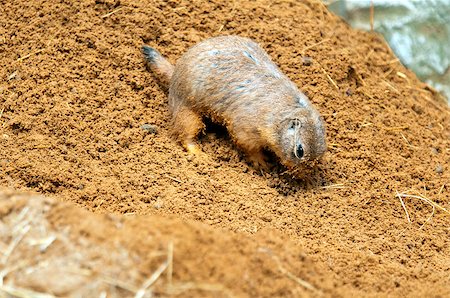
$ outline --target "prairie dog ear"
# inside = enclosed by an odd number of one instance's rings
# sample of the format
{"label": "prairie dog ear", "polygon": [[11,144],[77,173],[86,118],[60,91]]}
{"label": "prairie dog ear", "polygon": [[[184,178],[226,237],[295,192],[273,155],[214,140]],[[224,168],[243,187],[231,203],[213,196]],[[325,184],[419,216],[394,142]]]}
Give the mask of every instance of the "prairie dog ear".
{"label": "prairie dog ear", "polygon": [[301,107],[307,107],[309,102],[307,97],[303,93],[299,92],[301,93],[295,95],[294,99],[296,104],[297,104]]}

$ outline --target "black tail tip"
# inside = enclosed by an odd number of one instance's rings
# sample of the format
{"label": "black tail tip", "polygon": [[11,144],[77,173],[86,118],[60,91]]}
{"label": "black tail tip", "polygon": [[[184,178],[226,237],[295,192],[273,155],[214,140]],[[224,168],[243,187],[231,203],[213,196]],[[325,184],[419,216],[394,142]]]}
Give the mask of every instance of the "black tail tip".
{"label": "black tail tip", "polygon": [[156,58],[160,55],[158,51],[155,49],[146,45],[143,45],[141,49],[145,59],[150,63],[154,63]]}

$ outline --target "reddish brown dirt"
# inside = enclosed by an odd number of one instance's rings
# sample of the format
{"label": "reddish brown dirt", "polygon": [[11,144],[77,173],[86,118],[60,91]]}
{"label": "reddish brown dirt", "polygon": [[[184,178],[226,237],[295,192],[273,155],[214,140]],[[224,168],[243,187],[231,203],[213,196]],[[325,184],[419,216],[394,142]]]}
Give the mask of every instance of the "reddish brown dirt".
{"label": "reddish brown dirt", "polygon": [[[76,204],[94,212],[151,215],[133,220],[137,230],[152,230],[151,222],[170,215],[211,225],[214,229],[196,223],[191,226],[214,236],[191,236],[199,250],[230,245],[246,246],[231,258],[247,264],[255,258],[251,245],[258,241],[269,242],[280,248],[285,247],[294,254],[301,248],[314,266],[315,275],[304,277],[325,293],[405,296],[409,295],[450,296],[450,216],[417,198],[404,198],[411,224],[395,192],[406,192],[428,198],[450,210],[450,111],[444,104],[435,100],[435,94],[399,63],[378,35],[353,30],[315,1],[156,1],[91,1],[72,3],[62,1],[56,4],[36,1],[15,1],[2,3],[0,14],[0,69],[1,185],[18,189],[30,189]],[[142,42],[155,46],[173,62],[190,46],[205,38],[221,34],[238,34],[253,38],[265,48],[285,73],[307,93],[325,118],[329,151],[317,169],[302,178],[292,178],[281,169],[266,173],[255,171],[221,130],[211,129],[201,140],[201,147],[211,159],[191,158],[170,136],[166,95],[145,69],[140,52]],[[286,276],[278,286],[263,268],[253,280],[258,292],[252,292],[242,276],[243,272],[232,266],[233,262],[217,260],[211,276],[241,275],[236,287],[228,280],[225,285],[239,295],[272,295],[275,288],[286,290],[275,294],[286,295],[305,290]],[[207,259],[190,268],[190,276],[207,279]],[[186,230],[178,220],[157,227],[170,234]],[[149,133],[140,128],[144,124],[156,125],[157,134]],[[299,261],[287,254],[279,256],[295,267]],[[146,241],[144,236],[137,240],[131,232],[128,241]],[[302,63],[303,57],[312,57],[312,64]],[[66,210],[59,210],[63,219]]]}
{"label": "reddish brown dirt", "polygon": [[[21,238],[4,264],[7,274],[4,283],[15,290],[29,289],[63,297],[95,297],[103,291],[109,293],[108,297],[122,297],[133,296],[153,273],[172,256],[172,283],[165,272],[145,294],[170,294],[181,297],[192,296],[236,297],[247,296],[294,296],[334,292],[331,274],[307,257],[296,243],[269,230],[254,236],[236,234],[232,232],[213,228],[201,223],[160,216],[122,216],[91,213],[71,205],[30,194],[23,194],[1,190],[0,195],[0,244],[7,246],[16,239]],[[304,287],[297,287],[290,274],[320,283],[321,289],[309,289],[306,293]],[[0,285],[0,293],[5,289]]]}

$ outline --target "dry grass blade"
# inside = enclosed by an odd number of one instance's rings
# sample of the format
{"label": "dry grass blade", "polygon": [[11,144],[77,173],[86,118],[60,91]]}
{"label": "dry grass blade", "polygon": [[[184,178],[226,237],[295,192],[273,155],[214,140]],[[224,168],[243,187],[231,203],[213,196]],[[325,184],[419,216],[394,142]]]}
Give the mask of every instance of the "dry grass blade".
{"label": "dry grass blade", "polygon": [[387,78],[394,70],[395,69],[391,68],[382,76],[385,78]]}
{"label": "dry grass blade", "polygon": [[277,264],[278,262],[278,267],[281,272],[301,286],[307,289],[312,291],[319,292],[319,290],[313,286],[313,285],[306,281],[296,276],[289,271],[282,265],[280,260],[275,256],[272,257],[276,260]]}
{"label": "dry grass blade", "polygon": [[8,82],[9,81],[17,77],[17,71],[14,71],[14,72],[10,74],[7,78]]}
{"label": "dry grass blade", "polygon": [[446,184],[443,184],[440,188],[438,194],[438,195],[442,193],[444,188]]}
{"label": "dry grass blade", "polygon": [[396,59],[393,59],[385,63],[377,64],[374,65],[376,66],[386,66],[397,62],[401,62],[400,61],[398,58],[394,58]]}
{"label": "dry grass blade", "polygon": [[368,61],[372,54],[375,52],[374,49],[371,49],[367,55],[364,59],[366,61]]}
{"label": "dry grass blade", "polygon": [[399,71],[396,72],[397,76],[398,76],[402,78],[407,80],[408,79],[406,75],[406,74],[403,73]]}
{"label": "dry grass blade", "polygon": [[39,245],[39,248],[40,252],[45,252],[50,245],[56,240],[56,236],[54,235],[53,235],[37,240],[32,240],[27,243],[32,246]]}
{"label": "dry grass blade", "polygon": [[404,134],[400,132],[401,137],[402,137],[409,147],[414,149],[418,149],[418,147],[416,146],[411,145],[411,144],[408,139],[404,136]]}
{"label": "dry grass blade", "polygon": [[398,193],[397,191],[397,197],[399,198],[406,213],[407,214],[408,222],[412,223],[411,222],[408,212],[402,198],[411,198],[418,199],[432,206],[432,212],[428,217],[425,222],[421,225],[419,229],[421,229],[431,220],[435,213],[436,208],[437,208],[445,212],[450,215],[450,211],[443,207],[426,197],[422,195],[415,195],[403,193]]}
{"label": "dry grass blade", "polygon": [[174,246],[173,241],[171,241],[168,246],[168,254],[167,259],[168,265],[167,276],[169,287],[172,286],[173,268],[173,254]]}
{"label": "dry grass blade", "polygon": [[288,277],[303,287],[312,291],[318,291],[313,285],[299,278],[287,270],[280,264],[279,265],[279,270]]}
{"label": "dry grass blade", "polygon": [[323,189],[341,189],[345,188],[345,184],[343,183],[337,183],[339,184],[333,184],[320,187]]}
{"label": "dry grass blade", "polygon": [[359,83],[361,83],[362,86],[366,86],[366,83],[359,72],[356,69],[356,67],[353,67],[355,71],[356,76]]}
{"label": "dry grass blade", "polygon": [[6,276],[10,273],[30,265],[28,260],[23,260],[19,262],[10,267],[5,268],[0,271],[0,285],[3,285],[3,281]]}
{"label": "dry grass blade", "polygon": [[341,145],[337,143],[329,143],[329,145],[328,143],[329,147],[341,147]]}
{"label": "dry grass blade", "polygon": [[14,220],[14,222],[12,226],[18,226],[19,222],[22,222],[25,217],[28,213],[30,209],[27,205],[26,207],[23,208]]}
{"label": "dry grass blade", "polygon": [[326,38],[321,41],[306,47],[301,50],[300,52],[303,54],[306,53],[304,52],[313,48],[330,40],[329,38]]}
{"label": "dry grass blade", "polygon": [[400,91],[387,81],[383,80],[381,81],[392,90],[399,95],[401,95]]}
{"label": "dry grass blade", "polygon": [[104,276],[100,278],[102,279],[101,280],[106,283],[114,286],[128,291],[132,293],[135,293],[139,291],[136,287],[132,285],[116,279],[117,278],[112,278],[108,276]]}
{"label": "dry grass blade", "polygon": [[103,198],[97,206],[95,210],[97,212],[99,208],[100,208],[104,201]]}
{"label": "dry grass blade", "polygon": [[339,90],[339,88],[337,84],[336,83],[326,71],[320,63],[318,63],[320,67],[320,68],[324,74],[325,74],[327,78],[332,84],[336,89],[338,92]]}
{"label": "dry grass blade", "polygon": [[361,129],[363,127],[371,126],[374,124],[372,123],[364,123],[360,125]]}
{"label": "dry grass blade", "polygon": [[42,293],[37,292],[25,289],[13,287],[12,286],[0,285],[0,297],[8,297],[29,298],[51,298],[56,297],[50,294]]}
{"label": "dry grass blade", "polygon": [[371,99],[374,100],[374,97],[370,95],[370,94],[363,90],[360,90],[361,93]]}
{"label": "dry grass blade", "polygon": [[404,210],[405,211],[408,222],[411,223],[411,220],[405,204],[402,198],[398,192],[397,190],[396,193],[396,194],[399,199]]}
{"label": "dry grass blade", "polygon": [[419,229],[422,229],[425,225],[425,224],[429,222],[433,216],[435,212],[435,208],[436,207],[432,206],[433,207],[432,212],[425,222],[423,223]]}
{"label": "dry grass blade", "polygon": [[170,176],[166,174],[165,176],[170,179],[174,181],[179,183],[183,183],[184,182],[174,177]]}
{"label": "dry grass blade", "polygon": [[296,276],[286,269],[282,264],[281,260],[268,249],[261,246],[258,250],[261,252],[268,254],[276,263],[280,272],[287,276],[287,277],[291,279],[301,286],[307,289],[315,292],[319,294],[323,293],[322,292],[310,283]]}
{"label": "dry grass blade", "polygon": [[137,298],[143,298],[148,288],[155,283],[163,272],[167,269],[168,265],[169,265],[167,261],[165,261],[165,262],[161,264],[155,272],[151,275],[149,279],[146,280],[142,286],[136,293],[134,297]]}
{"label": "dry grass blade", "polygon": [[397,127],[384,127],[385,130],[389,131],[404,130],[410,128],[407,126],[399,126]]}
{"label": "dry grass blade", "polygon": [[338,86],[328,73],[327,73],[323,67],[321,67],[322,72],[325,74],[328,79],[336,89],[338,91],[339,91],[339,87]]}
{"label": "dry grass blade", "polygon": [[110,16],[115,13],[119,12],[121,10],[125,8],[123,7],[121,7],[117,9],[110,12],[106,14],[101,16],[101,18],[106,18]]}
{"label": "dry grass blade", "polygon": [[413,198],[418,199],[427,203],[432,206],[436,207],[436,208],[441,210],[450,215],[450,211],[443,207],[426,197],[422,195],[415,195],[403,193],[400,193],[399,196],[401,196],[403,198]]}
{"label": "dry grass blade", "polygon": [[18,235],[12,240],[7,249],[0,263],[2,264],[6,264],[7,260],[19,243],[28,232],[30,230],[30,226],[28,225],[22,229],[22,230],[19,235]]}
{"label": "dry grass blade", "polygon": [[44,49],[40,49],[36,51],[26,55],[17,59],[16,62],[20,62],[32,56],[33,55],[37,54],[43,51],[44,51]]}
{"label": "dry grass blade", "polygon": [[179,283],[175,284],[167,289],[166,293],[169,295],[180,295],[184,292],[191,290],[198,290],[214,292],[221,292],[227,296],[229,297],[233,297],[232,293],[227,288],[220,284],[196,283],[198,282],[188,282],[184,283]]}

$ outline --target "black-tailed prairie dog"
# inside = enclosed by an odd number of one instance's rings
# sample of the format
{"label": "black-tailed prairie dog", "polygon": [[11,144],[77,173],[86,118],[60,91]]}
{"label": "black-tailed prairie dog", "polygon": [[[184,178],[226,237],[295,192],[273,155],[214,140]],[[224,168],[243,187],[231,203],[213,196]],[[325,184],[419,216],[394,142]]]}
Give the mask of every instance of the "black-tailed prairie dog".
{"label": "black-tailed prairie dog", "polygon": [[263,150],[268,149],[275,153],[282,164],[291,168],[304,162],[318,159],[326,152],[326,143],[324,123],[319,113],[307,98],[287,76],[283,74],[261,47],[250,39],[237,36],[221,36],[208,39],[197,44],[188,50],[177,62],[174,66],[169,62],[155,49],[144,45],[142,51],[150,68],[163,84],[169,87],[169,107],[172,117],[174,131],[185,148],[193,154],[200,152],[196,140],[197,135],[204,129],[203,117],[209,117],[215,122],[225,125],[233,139],[255,165],[266,167]]}

